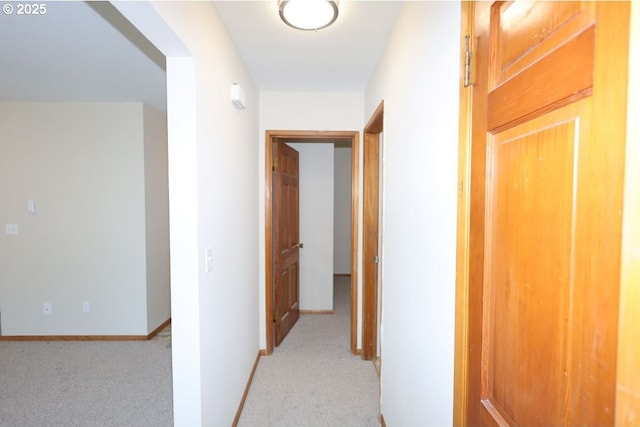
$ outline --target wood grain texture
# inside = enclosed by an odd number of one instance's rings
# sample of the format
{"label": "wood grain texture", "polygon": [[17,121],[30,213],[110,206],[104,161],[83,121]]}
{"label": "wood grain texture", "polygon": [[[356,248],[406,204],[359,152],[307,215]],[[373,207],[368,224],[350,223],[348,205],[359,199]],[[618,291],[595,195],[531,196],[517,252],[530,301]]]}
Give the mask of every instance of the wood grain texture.
{"label": "wood grain texture", "polygon": [[362,330],[362,359],[371,360],[377,356],[378,326],[378,291],[379,281],[378,272],[379,264],[373,260],[378,256],[379,228],[379,217],[380,143],[380,134],[383,130],[384,112],[384,103],[380,102],[364,130],[363,159],[363,292],[362,315],[363,319]]}
{"label": "wood grain texture", "polygon": [[273,262],[274,258],[273,249],[273,218],[272,214],[273,206],[272,186],[273,145],[278,139],[277,133],[270,131],[266,131],[265,140],[265,185],[264,189],[265,195],[265,302],[266,354],[269,355],[273,353],[274,345],[273,316]]}
{"label": "wood grain texture", "polygon": [[582,367],[575,383],[581,392],[574,396],[567,423],[571,425],[591,423],[595,425],[614,425],[616,364],[620,287],[622,204],[625,157],[625,143],[628,64],[629,2],[595,2],[597,19],[595,53],[592,121],[589,133],[589,144],[583,147],[578,168],[583,171],[578,178],[578,202],[583,208],[578,210],[576,220],[576,265],[585,267],[576,269],[576,283],[584,283],[583,297],[585,302],[582,316],[575,319],[584,329],[592,332],[574,350],[577,365]]}
{"label": "wood grain texture", "polygon": [[[460,72],[459,87],[460,93],[459,122],[458,163],[457,233],[456,256],[456,304],[455,327],[454,380],[454,403],[453,426],[466,426],[468,386],[468,330],[469,260],[470,183],[471,179],[471,111],[473,87],[464,87],[464,77],[466,41],[465,36],[473,34],[473,7],[474,3],[465,1],[461,5],[460,63]],[[473,53],[474,49],[473,42],[470,47]]]}
{"label": "wood grain texture", "polygon": [[[523,122],[537,115],[570,103],[576,101],[578,97],[588,96],[593,85],[593,55],[595,39],[595,28],[592,26],[572,40],[567,42],[548,55],[489,93],[488,98],[488,129],[492,131],[504,126]],[[535,96],[521,96],[525,93],[535,94]]]}
{"label": "wood grain texture", "polygon": [[351,195],[352,199],[351,204],[351,310],[350,323],[351,327],[350,342],[351,353],[355,355],[358,351],[357,346],[357,323],[359,274],[358,276],[359,265],[358,261],[359,235],[359,193],[360,183],[359,179],[360,151],[359,147],[360,141],[360,135],[357,133],[352,136],[352,159],[351,182]]}
{"label": "wood grain texture", "polygon": [[471,34],[474,48],[473,61],[476,70],[472,89],[471,122],[470,173],[469,194],[470,204],[469,208],[468,289],[468,307],[467,320],[468,346],[466,350],[468,359],[466,409],[466,425],[477,427],[482,422],[484,415],[480,402],[482,354],[482,303],[483,293],[485,228],[484,224],[485,202],[487,101],[489,52],[489,29],[490,9],[485,4],[474,2],[472,20]]}
{"label": "wood grain texture", "polygon": [[299,257],[300,253],[299,242],[299,153],[281,140],[273,144],[273,156],[277,161],[273,173],[273,193],[274,265],[274,342],[277,347],[286,336],[299,318],[299,282],[300,272]]}
{"label": "wood grain texture", "polygon": [[376,109],[372,114],[364,129],[365,133],[374,134],[378,134],[383,132],[384,126],[384,100],[381,100]]}
{"label": "wood grain texture", "polygon": [[378,282],[378,263],[374,263],[374,257],[378,256],[378,230],[379,208],[379,134],[364,133],[363,188],[363,294],[362,357],[366,360],[370,360],[376,357],[377,341]]}
{"label": "wood grain texture", "polygon": [[637,165],[640,158],[640,85],[640,3],[631,3],[631,44],[629,48],[630,55],[627,121],[625,183],[623,210],[622,268],[621,273],[620,307],[616,401],[616,424],[621,427],[634,427],[640,425],[640,366],[638,362],[640,353],[640,341],[638,337],[638,327],[640,323],[640,169]]}
{"label": "wood grain texture", "polygon": [[506,1],[498,3],[492,10],[492,31],[491,54],[495,59],[495,67],[489,71],[489,91],[494,89],[548,55],[566,42],[572,40],[575,35],[582,32],[594,23],[595,6],[593,1],[547,2]]}
{"label": "wood grain texture", "polygon": [[571,344],[581,330],[573,321],[573,308],[579,305],[574,290],[574,231],[576,152],[586,130],[578,127],[588,119],[584,112],[589,110],[590,102],[584,101],[566,107],[489,138],[489,173],[491,184],[488,189],[485,257],[483,353],[483,404],[499,419],[509,425],[547,426],[564,424],[571,367]]}
{"label": "wood grain texture", "polygon": [[[595,2],[586,4],[551,2],[539,6],[545,17],[520,20],[518,25],[531,27],[511,31],[495,20],[503,18],[506,7],[538,8],[531,2],[476,3],[474,29],[476,76],[473,90],[469,242],[468,385],[467,425],[557,425],[614,426],[618,321],[625,152],[629,4],[624,2]],[[556,30],[540,27],[541,22],[547,22]],[[500,61],[500,48],[509,60]],[[569,23],[581,20],[571,32]],[[522,67],[516,72],[504,71],[515,66]],[[542,34],[541,41],[529,35]],[[579,68],[565,72],[577,63]]]}

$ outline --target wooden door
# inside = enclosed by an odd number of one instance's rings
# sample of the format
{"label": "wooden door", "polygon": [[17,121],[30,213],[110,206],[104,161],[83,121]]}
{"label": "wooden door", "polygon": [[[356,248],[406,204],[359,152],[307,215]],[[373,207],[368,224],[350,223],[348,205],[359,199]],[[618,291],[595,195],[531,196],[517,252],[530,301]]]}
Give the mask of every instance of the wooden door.
{"label": "wooden door", "polygon": [[299,251],[300,247],[299,238],[299,153],[284,143],[279,141],[273,143],[273,193],[274,257],[273,316],[275,343],[277,347],[283,340],[299,318]]}
{"label": "wooden door", "polygon": [[364,129],[363,162],[363,286],[362,359],[371,360],[376,358],[378,354],[379,310],[379,264],[380,260],[379,253],[380,183],[380,135],[383,131],[384,113],[384,102],[381,101]]}
{"label": "wooden door", "polygon": [[472,15],[473,81],[469,252],[468,383],[467,426],[614,426],[622,196],[624,162],[626,81],[628,46],[628,4],[609,2],[474,2]]}
{"label": "wooden door", "polygon": [[362,358],[366,360],[375,359],[377,355],[378,311],[379,253],[378,249],[379,243],[379,134],[365,133],[363,165],[363,285],[363,323],[362,327],[363,337]]}

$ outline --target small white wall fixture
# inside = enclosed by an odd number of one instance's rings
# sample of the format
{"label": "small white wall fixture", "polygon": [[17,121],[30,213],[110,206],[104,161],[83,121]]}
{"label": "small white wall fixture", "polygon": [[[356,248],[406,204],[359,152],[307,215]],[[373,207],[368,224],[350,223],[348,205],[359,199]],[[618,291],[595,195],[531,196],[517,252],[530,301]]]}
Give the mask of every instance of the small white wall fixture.
{"label": "small white wall fixture", "polygon": [[239,83],[233,83],[231,86],[231,101],[234,107],[238,110],[244,110],[246,107],[246,100],[245,94]]}

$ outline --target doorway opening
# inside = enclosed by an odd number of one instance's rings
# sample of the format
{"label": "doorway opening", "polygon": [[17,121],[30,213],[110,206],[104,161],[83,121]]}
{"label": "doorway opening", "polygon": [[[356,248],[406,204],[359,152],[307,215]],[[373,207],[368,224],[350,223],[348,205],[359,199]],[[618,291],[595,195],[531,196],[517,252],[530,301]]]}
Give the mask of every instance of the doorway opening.
{"label": "doorway opening", "polygon": [[287,131],[267,130],[265,141],[265,277],[265,308],[266,346],[265,353],[268,355],[273,353],[275,341],[273,314],[273,295],[274,289],[273,276],[274,272],[273,267],[274,260],[273,245],[274,238],[273,221],[273,181],[272,177],[273,155],[273,143],[277,141],[288,142],[330,143],[350,141],[352,151],[351,174],[351,287],[350,350],[355,355],[357,351],[357,306],[358,298],[357,291],[358,229],[358,217],[359,135],[359,131]]}

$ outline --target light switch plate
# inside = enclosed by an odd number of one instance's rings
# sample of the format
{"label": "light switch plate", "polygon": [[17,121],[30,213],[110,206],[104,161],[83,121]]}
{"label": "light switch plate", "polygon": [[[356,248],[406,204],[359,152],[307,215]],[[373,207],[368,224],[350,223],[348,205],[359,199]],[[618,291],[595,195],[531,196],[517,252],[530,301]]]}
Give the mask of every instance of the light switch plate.
{"label": "light switch plate", "polygon": [[18,233],[18,225],[16,224],[6,224],[5,227],[5,234],[10,235],[17,235]]}
{"label": "light switch plate", "polygon": [[208,247],[205,251],[205,272],[208,273],[212,271],[213,265],[212,249]]}

